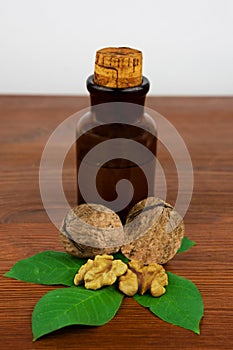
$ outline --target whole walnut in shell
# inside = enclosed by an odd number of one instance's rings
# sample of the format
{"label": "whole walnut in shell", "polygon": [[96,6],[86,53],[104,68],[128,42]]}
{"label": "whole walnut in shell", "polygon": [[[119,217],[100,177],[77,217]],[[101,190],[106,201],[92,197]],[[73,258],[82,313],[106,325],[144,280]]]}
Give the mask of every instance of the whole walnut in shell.
{"label": "whole walnut in shell", "polygon": [[137,203],[130,211],[126,219],[126,225],[125,229],[127,243],[121,247],[121,251],[127,258],[140,261],[146,264],[155,263],[164,264],[171,259],[175,255],[181,244],[184,234],[184,224],[180,215],[175,211],[171,205],[158,198],[150,197]]}
{"label": "whole walnut in shell", "polygon": [[124,237],[123,227],[119,216],[114,211],[102,205],[94,204],[82,204],[69,210],[63,222],[60,232],[60,236],[65,249],[68,253],[80,258],[92,258],[97,255],[106,254],[113,254],[120,250]]}

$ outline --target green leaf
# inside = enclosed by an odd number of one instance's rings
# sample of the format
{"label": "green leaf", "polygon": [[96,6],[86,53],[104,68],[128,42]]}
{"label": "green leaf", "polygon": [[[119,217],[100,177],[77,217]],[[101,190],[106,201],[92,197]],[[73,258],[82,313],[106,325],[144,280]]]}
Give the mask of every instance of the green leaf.
{"label": "green leaf", "polygon": [[73,279],[75,274],[78,270],[86,261],[86,259],[80,259],[73,257],[68,254],[63,252],[49,251],[45,251],[40,253],[26,259],[19,261],[13,266],[11,270],[7,272],[4,276],[14,278],[22,281],[48,285],[56,285],[60,284],[68,286],[73,286]]}
{"label": "green leaf", "polygon": [[119,259],[125,263],[127,264],[129,261],[130,260],[121,253],[119,252],[113,255],[114,257],[114,259]]}
{"label": "green leaf", "polygon": [[177,254],[180,253],[188,251],[190,248],[196,244],[195,242],[191,240],[187,237],[183,237],[183,239],[180,247],[177,252]]}
{"label": "green leaf", "polygon": [[80,325],[99,326],[104,324],[111,320],[119,309],[124,295],[119,292],[112,286],[109,286],[96,291],[88,290],[83,287],[73,287],[57,289],[49,292],[42,297],[35,306],[32,317],[32,329],[35,340],[44,335],[69,325]]}
{"label": "green leaf", "polygon": [[166,292],[163,296],[156,298],[148,294],[142,296],[138,294],[134,296],[135,300],[144,307],[148,307],[150,311],[160,318],[165,321],[193,331],[198,334],[200,334],[199,324],[202,317],[204,313],[204,308],[202,298],[200,293],[195,285],[189,280],[176,275],[171,273],[172,272],[167,272],[169,281],[168,285],[166,288]]}

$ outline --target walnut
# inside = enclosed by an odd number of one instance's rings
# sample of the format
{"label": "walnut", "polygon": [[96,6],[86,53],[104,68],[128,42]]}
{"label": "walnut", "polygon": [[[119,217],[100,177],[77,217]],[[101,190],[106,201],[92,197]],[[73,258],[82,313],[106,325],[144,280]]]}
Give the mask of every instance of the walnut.
{"label": "walnut", "polygon": [[166,291],[164,286],[168,285],[168,278],[165,269],[160,265],[156,263],[151,264],[146,266],[141,262],[133,260],[129,263],[129,268],[127,271],[126,275],[120,277],[119,282],[119,288],[125,295],[132,296],[138,292],[142,295],[146,292],[150,290],[151,295],[155,297],[162,296]]}
{"label": "walnut", "polygon": [[151,291],[152,296],[157,297],[161,296],[162,295],[166,292],[166,289],[161,285],[157,279],[154,279],[151,284],[150,289],[150,293]]}
{"label": "walnut", "polygon": [[74,279],[74,284],[77,285],[84,283],[85,288],[95,290],[99,289],[104,286],[113,284],[119,276],[123,275],[128,269],[127,265],[120,260],[113,260],[113,256],[104,254],[105,255],[97,255],[94,260],[89,259],[86,264],[83,265],[75,276]]}
{"label": "walnut", "polygon": [[129,264],[130,269],[136,274],[139,282],[139,287],[138,291],[142,296],[145,292],[150,291],[153,296],[159,296],[165,293],[166,290],[165,290],[164,286],[168,285],[168,278],[165,269],[160,265],[156,263],[154,263],[144,266],[141,262],[135,261],[131,261]]}
{"label": "walnut", "polygon": [[135,273],[128,269],[125,275],[121,276],[119,280],[119,288],[124,294],[128,296],[132,296],[136,294],[138,290],[138,281],[137,276]]}
{"label": "walnut", "polygon": [[184,234],[184,224],[180,215],[175,211],[171,205],[158,198],[150,197],[138,203],[132,208],[127,216],[125,230],[127,243],[121,247],[121,252],[128,258],[142,261],[145,264],[156,263],[163,264],[170,260],[175,255],[181,244]]}
{"label": "walnut", "polygon": [[116,213],[103,205],[91,204],[81,204],[68,211],[61,228],[60,236],[65,249],[68,253],[80,258],[92,258],[99,254],[113,254],[120,250],[124,237],[123,227],[119,217]]}

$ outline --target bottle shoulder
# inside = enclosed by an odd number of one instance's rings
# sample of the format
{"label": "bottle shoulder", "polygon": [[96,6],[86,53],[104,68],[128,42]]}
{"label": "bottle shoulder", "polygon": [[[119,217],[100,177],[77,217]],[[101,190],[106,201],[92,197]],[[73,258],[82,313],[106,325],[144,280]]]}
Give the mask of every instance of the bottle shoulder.
{"label": "bottle shoulder", "polygon": [[118,123],[114,122],[104,123],[99,121],[95,118],[95,114],[91,112],[88,112],[82,116],[79,121],[77,125],[77,133],[80,134],[86,133],[86,132],[99,135],[106,138],[121,137],[133,138],[139,135],[144,134],[148,132],[156,136],[157,134],[157,130],[156,123],[152,117],[148,113],[144,113],[139,119],[131,123],[129,120],[124,123],[122,121]]}
{"label": "bottle shoulder", "polygon": [[148,113],[144,113],[138,122],[133,125],[138,126],[136,127],[140,128],[153,134],[156,134],[157,136],[157,126],[155,121]]}

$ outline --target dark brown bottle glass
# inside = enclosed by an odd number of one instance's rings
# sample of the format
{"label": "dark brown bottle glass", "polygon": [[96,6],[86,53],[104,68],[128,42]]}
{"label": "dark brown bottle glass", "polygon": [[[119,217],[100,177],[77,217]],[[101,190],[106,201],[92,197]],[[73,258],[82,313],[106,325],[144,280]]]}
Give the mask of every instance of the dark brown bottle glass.
{"label": "dark brown bottle glass", "polygon": [[[104,200],[109,202],[108,207],[112,209],[111,202],[117,198],[116,185],[119,180],[126,179],[130,181],[133,187],[134,191],[132,199],[124,208],[117,212],[124,224],[128,211],[138,202],[146,197],[154,195],[154,189],[153,185],[148,191],[148,175],[154,184],[155,170],[155,160],[157,140],[156,135],[156,126],[154,121],[148,114],[144,112],[144,106],[146,95],[149,90],[149,82],[147,78],[143,76],[141,85],[135,87],[125,88],[110,88],[98,85],[94,83],[94,74],[87,79],[87,88],[90,94],[91,106],[91,110],[81,118],[77,126],[77,139],[76,144],[77,166],[77,176],[79,173],[80,165],[83,161],[84,157],[97,145],[107,140],[118,138],[130,139],[146,147],[150,152],[141,160],[141,164],[146,168],[147,178],[141,167],[132,160],[123,158],[118,158],[112,159],[103,164],[98,171],[96,178],[96,184],[91,183],[91,176],[98,166],[98,159],[91,159],[86,166],[84,192],[89,192],[89,202],[98,203],[98,199],[95,197],[94,190],[90,195],[90,188],[96,186],[98,193]],[[77,204],[86,203],[80,191],[79,183],[77,183],[78,193]]]}

